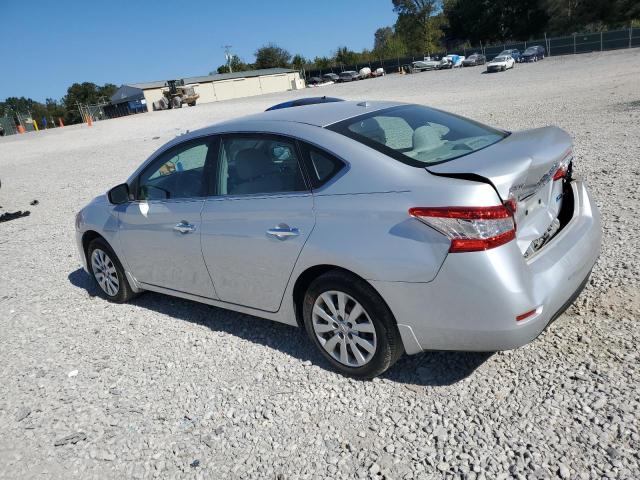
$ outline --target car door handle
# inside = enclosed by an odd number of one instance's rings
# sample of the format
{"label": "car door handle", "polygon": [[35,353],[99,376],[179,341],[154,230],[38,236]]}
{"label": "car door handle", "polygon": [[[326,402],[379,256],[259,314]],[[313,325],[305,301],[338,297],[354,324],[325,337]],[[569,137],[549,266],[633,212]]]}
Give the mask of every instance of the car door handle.
{"label": "car door handle", "polygon": [[177,224],[172,228],[176,231],[180,232],[181,234],[185,234],[194,232],[197,228],[195,226],[185,221],[181,221],[181,222]]}
{"label": "car door handle", "polygon": [[294,227],[290,227],[286,225],[281,224],[274,228],[269,229],[265,232],[269,236],[274,237],[280,240],[285,240],[291,237],[295,237],[300,235],[299,229]]}

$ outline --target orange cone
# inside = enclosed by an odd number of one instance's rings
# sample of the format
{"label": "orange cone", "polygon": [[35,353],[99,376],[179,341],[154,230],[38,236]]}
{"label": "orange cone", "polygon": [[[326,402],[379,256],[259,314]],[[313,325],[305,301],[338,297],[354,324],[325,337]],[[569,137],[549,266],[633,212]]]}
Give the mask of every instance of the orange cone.
{"label": "orange cone", "polygon": [[61,117],[59,117],[59,127],[64,127],[64,124]]}
{"label": "orange cone", "polygon": [[87,124],[90,128],[92,125],[92,120],[91,115],[87,115]]}
{"label": "orange cone", "polygon": [[18,125],[17,128],[18,132],[21,134],[25,133],[25,129],[24,126],[20,125]]}

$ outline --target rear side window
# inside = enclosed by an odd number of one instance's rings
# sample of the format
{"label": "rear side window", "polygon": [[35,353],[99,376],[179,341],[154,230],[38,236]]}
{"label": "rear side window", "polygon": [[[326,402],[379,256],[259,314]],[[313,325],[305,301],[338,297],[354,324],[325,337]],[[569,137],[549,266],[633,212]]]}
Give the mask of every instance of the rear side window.
{"label": "rear side window", "polygon": [[218,159],[218,171],[217,175],[218,183],[216,190],[218,195],[240,195],[291,192],[307,190],[298,160],[295,142],[287,139],[258,134],[248,134],[244,135],[229,135],[222,138]]}
{"label": "rear side window", "polygon": [[487,147],[505,138],[509,134],[474,121],[441,111],[416,105],[406,105],[376,111],[336,123],[327,128],[360,142],[391,157],[413,166],[421,167],[449,161]]}
{"label": "rear side window", "polygon": [[306,158],[307,168],[311,182],[312,188],[318,188],[326,183],[338,173],[345,166],[343,162],[338,159],[334,156],[322,150],[307,144],[301,144],[303,152]]}

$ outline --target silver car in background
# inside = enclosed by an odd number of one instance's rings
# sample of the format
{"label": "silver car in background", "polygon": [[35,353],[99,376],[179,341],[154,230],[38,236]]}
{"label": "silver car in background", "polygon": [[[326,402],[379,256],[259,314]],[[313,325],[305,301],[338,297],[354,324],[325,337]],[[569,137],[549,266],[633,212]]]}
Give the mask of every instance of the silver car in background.
{"label": "silver car in background", "polygon": [[555,126],[511,133],[425,106],[380,102],[338,102],[275,110],[219,124],[178,137],[158,150],[123,183],[93,200],[76,217],[77,243],[83,263],[109,300],[123,303],[144,290],[160,292],[305,328],[315,346],[338,371],[366,379],[386,371],[402,353],[413,354],[426,350],[491,351],[516,348],[535,339],[581,292],[598,257],[601,240],[600,215],[584,183],[573,174],[572,139]]}

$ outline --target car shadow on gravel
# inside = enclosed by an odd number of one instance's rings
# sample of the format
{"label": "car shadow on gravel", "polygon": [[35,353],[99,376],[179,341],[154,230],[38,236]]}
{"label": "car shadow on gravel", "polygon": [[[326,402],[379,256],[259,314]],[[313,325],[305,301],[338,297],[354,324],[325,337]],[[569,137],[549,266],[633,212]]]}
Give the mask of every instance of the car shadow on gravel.
{"label": "car shadow on gravel", "polygon": [[[333,372],[331,365],[314,348],[303,329],[192,301],[153,292],[147,292],[128,303],[181,320],[207,326],[212,332],[230,335],[283,352],[303,362],[308,361],[321,368]],[[427,352],[416,355],[408,356],[404,355],[392,368],[383,374],[381,378],[408,385],[431,386],[442,386],[454,384],[470,375],[492,355],[487,353],[449,352]],[[67,275],[71,284],[86,291],[90,297],[103,297],[99,288],[89,275],[81,268]]]}

